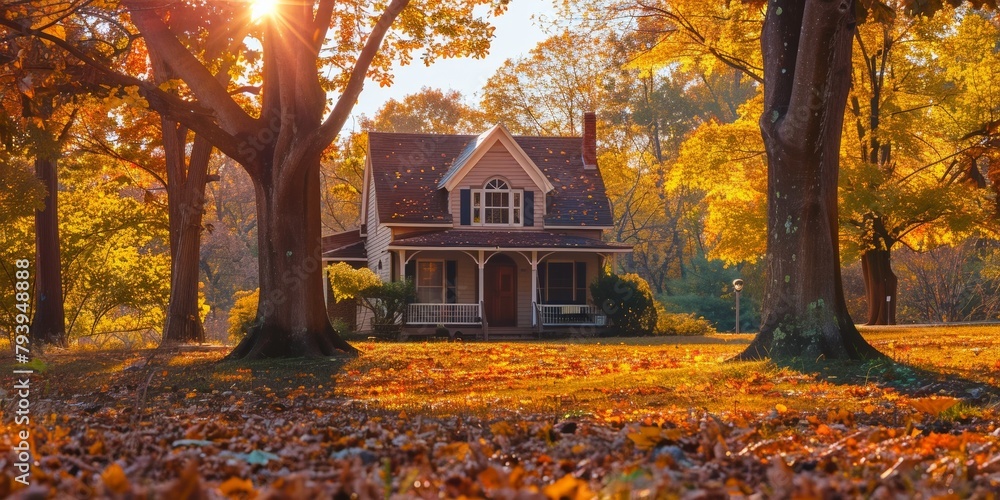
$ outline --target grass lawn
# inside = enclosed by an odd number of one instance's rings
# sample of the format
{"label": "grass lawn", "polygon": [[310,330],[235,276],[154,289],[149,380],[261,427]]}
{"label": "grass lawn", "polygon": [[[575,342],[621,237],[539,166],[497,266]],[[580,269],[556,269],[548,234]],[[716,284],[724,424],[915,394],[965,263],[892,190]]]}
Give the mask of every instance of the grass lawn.
{"label": "grass lawn", "polygon": [[[995,424],[1000,393],[1000,326],[865,329],[865,337],[895,362],[837,363],[806,360],[781,367],[767,362],[728,363],[752,338],[746,335],[496,343],[417,343],[359,342],[357,359],[280,360],[248,363],[219,362],[225,349],[48,353],[40,359],[31,381],[31,438],[37,464],[32,471],[32,491],[17,483],[11,466],[0,480],[0,496],[14,491],[77,497],[131,495],[173,498],[197,491],[209,496],[310,498],[342,494],[386,498],[490,497],[589,498],[594,496],[707,497],[714,495],[817,496],[869,496],[984,497],[1000,488],[1000,431]],[[15,382],[10,362],[2,366],[3,414],[0,447],[16,447]]]}

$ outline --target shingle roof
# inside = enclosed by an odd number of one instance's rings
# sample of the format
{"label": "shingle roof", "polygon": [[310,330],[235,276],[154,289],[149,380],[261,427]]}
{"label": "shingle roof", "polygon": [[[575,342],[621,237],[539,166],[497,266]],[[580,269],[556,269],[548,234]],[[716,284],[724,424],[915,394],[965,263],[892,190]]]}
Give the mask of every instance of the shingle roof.
{"label": "shingle roof", "polygon": [[352,260],[367,259],[366,251],[364,242],[360,235],[360,230],[353,230],[324,236],[322,239],[322,257],[326,260]]}
{"label": "shingle roof", "polygon": [[581,236],[556,234],[545,231],[492,231],[455,229],[416,235],[395,240],[390,247],[449,247],[522,249],[541,248],[632,250],[632,245],[605,242]]}
{"label": "shingle roof", "polygon": [[[477,136],[465,135],[404,134],[369,132],[369,152],[377,204],[378,216],[382,223],[453,223],[447,204],[447,192],[437,187],[456,160],[472,143],[474,147]],[[540,137],[514,136],[517,143],[546,176],[555,188],[546,198],[547,214],[544,220],[546,225],[567,226],[612,226],[613,220],[603,181],[599,169],[584,170],[582,156],[582,139],[578,137]]]}

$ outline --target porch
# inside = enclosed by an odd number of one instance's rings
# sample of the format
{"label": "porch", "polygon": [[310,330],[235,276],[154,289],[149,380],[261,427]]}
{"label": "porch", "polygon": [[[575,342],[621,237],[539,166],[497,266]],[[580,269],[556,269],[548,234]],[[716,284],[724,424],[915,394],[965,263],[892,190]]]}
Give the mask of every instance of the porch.
{"label": "porch", "polygon": [[448,330],[449,337],[454,337],[456,333],[467,338],[480,338],[484,340],[512,338],[539,338],[546,333],[561,334],[570,334],[575,330],[591,331],[607,326],[607,316],[598,307],[591,305],[565,304],[542,304],[532,303],[533,315],[533,323],[529,326],[503,326],[491,328],[484,314],[483,303],[455,304],[415,303],[408,306],[403,332],[407,336],[420,336],[439,335],[438,329],[442,327]]}
{"label": "porch", "polygon": [[482,338],[496,338],[501,335],[538,337],[549,331],[590,332],[607,326],[607,316],[591,301],[589,286],[598,276],[604,266],[612,263],[617,254],[632,251],[629,246],[603,242],[598,231],[557,234],[541,231],[450,230],[436,233],[425,233],[396,239],[388,247],[389,276],[394,280],[409,279],[415,283],[417,302],[409,305],[403,320],[404,335],[435,335],[442,329]]}

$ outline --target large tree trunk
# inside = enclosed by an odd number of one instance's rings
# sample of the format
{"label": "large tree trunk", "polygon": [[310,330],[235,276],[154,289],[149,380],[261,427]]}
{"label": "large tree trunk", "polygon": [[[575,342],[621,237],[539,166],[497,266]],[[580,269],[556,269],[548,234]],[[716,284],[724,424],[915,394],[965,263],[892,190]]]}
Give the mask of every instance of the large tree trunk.
{"label": "large tree trunk", "polygon": [[896,321],[897,288],[898,280],[891,267],[891,254],[889,250],[881,250],[873,249],[865,252],[862,256],[862,269],[869,308],[867,325],[894,325]]}
{"label": "large tree trunk", "polygon": [[58,161],[40,154],[35,161],[36,175],[44,185],[47,191],[44,201],[44,208],[35,212],[36,245],[35,306],[31,332],[33,340],[38,343],[67,347],[67,341],[61,275],[61,258],[57,211],[58,187],[56,166]]}
{"label": "large tree trunk", "polygon": [[847,95],[850,86],[852,37],[855,25],[852,0],[828,1],[812,0],[804,2],[770,3],[761,39],[765,64],[765,110],[760,122],[768,160],[768,242],[761,330],[751,344],[736,359],[785,358],[822,359],[875,357],[879,353],[862,338],[850,319],[843,294],[839,262],[837,196],[840,140]]}
{"label": "large tree trunk", "polygon": [[[260,297],[255,323],[246,336],[228,357],[232,359],[249,359],[283,357],[315,357],[357,353],[356,349],[341,339],[330,323],[324,299],[322,274],[319,175],[319,161],[318,157],[305,160],[313,163],[301,170],[299,179],[282,179],[280,183],[255,181],[258,227]],[[286,187],[280,190],[276,184]]]}
{"label": "large tree trunk", "polygon": [[171,253],[171,287],[166,321],[162,342],[191,343],[205,342],[205,334],[199,313],[198,295],[199,285],[199,263],[204,197],[208,166],[213,147],[205,140],[196,136],[191,150],[190,159],[186,160],[187,129],[163,118],[161,124],[167,167],[170,247]]}

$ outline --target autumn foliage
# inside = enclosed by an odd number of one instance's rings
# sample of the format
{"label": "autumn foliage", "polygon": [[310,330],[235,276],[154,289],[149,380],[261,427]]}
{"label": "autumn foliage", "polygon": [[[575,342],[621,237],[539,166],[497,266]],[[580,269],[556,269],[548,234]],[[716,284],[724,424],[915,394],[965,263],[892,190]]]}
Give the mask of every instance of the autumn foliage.
{"label": "autumn foliage", "polygon": [[[995,401],[1000,394],[1000,346],[996,327],[865,331],[872,343],[902,363],[830,364],[814,370],[783,368],[767,363],[725,363],[746,344],[746,336],[679,337],[607,342],[446,343],[361,342],[359,359],[217,363],[224,351],[150,351],[51,355],[35,366],[40,406],[32,425],[37,461],[30,490],[13,481],[9,467],[0,478],[0,494],[82,497],[132,496],[306,499],[356,495],[361,498],[513,497],[558,499],[618,496],[754,495],[781,497],[954,495],[961,498],[988,498],[1000,473]],[[0,452],[16,445],[6,409],[0,429]]]}

